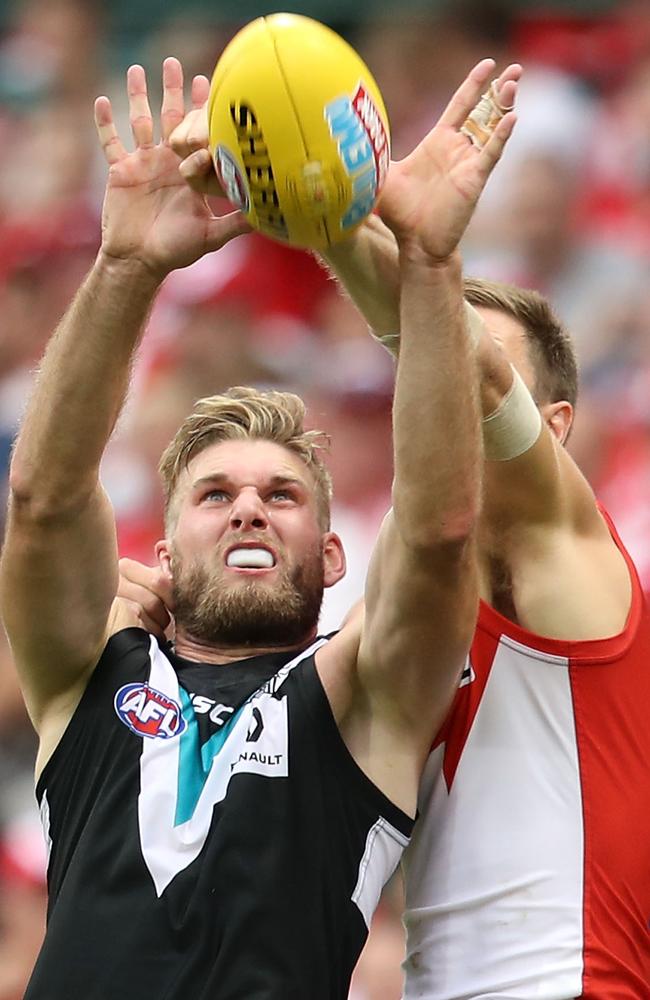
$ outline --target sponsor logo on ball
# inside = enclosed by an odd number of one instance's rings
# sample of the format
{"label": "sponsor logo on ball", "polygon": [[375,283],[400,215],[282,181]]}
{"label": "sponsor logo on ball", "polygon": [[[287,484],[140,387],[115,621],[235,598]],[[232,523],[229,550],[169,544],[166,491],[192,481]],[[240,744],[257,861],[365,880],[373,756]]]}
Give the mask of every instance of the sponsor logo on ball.
{"label": "sponsor logo on ball", "polygon": [[278,239],[288,239],[288,228],[281,208],[272,165],[264,135],[253,108],[245,102],[235,102],[230,109],[231,119],[236,131],[240,154],[245,169],[250,199],[256,215],[256,224],[260,231]]}
{"label": "sponsor logo on ball", "polygon": [[373,152],[377,170],[378,188],[382,187],[389,167],[390,155],[388,136],[378,109],[371,96],[365,89],[361,83],[352,99],[352,105],[363,124],[365,128],[373,148]]}
{"label": "sponsor logo on ball", "polygon": [[221,185],[231,203],[246,214],[250,208],[250,200],[247,183],[236,161],[228,149],[222,145],[218,145],[215,151],[214,157],[216,174]]}
{"label": "sponsor logo on ball", "polygon": [[378,192],[383,184],[388,169],[390,152],[387,133],[377,107],[365,88],[360,83],[353,96],[342,96],[329,103],[325,109],[325,116],[331,135],[337,142],[341,162],[352,181],[352,201],[341,222],[342,229],[349,229],[363,219],[372,209]]}
{"label": "sponsor logo on ball", "polygon": [[114,707],[120,721],[136,735],[146,738],[167,740],[179,735],[185,730],[186,724],[178,703],[163,693],[142,683],[131,683],[119,688],[114,699]]}

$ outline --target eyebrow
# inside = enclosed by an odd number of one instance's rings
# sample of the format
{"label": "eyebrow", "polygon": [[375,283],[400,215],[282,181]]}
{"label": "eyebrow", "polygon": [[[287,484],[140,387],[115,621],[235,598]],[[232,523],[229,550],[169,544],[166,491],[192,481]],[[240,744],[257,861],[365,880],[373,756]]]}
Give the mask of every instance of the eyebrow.
{"label": "eyebrow", "polygon": [[293,486],[307,488],[307,484],[302,480],[297,477],[290,475],[276,475],[270,478],[270,486]]}
{"label": "eyebrow", "polygon": [[[268,484],[271,488],[283,486],[293,486],[307,490],[309,485],[302,480],[292,475],[275,474],[270,478]],[[217,472],[201,477],[193,482],[191,487],[193,491],[197,491],[208,485],[221,485],[229,482],[229,476],[225,473],[221,473]]]}
{"label": "eyebrow", "polygon": [[227,482],[228,478],[224,473],[214,473],[200,478],[191,483],[191,489],[194,491],[199,490],[203,487],[209,485],[221,484]]}

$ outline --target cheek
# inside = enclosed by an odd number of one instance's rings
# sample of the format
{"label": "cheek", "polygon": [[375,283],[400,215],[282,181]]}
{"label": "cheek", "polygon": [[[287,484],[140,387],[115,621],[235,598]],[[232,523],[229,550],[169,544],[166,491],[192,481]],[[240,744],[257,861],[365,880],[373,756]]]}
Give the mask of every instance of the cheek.
{"label": "cheek", "polygon": [[302,559],[309,557],[322,556],[322,535],[319,531],[315,531],[312,525],[306,526],[303,525],[296,533],[294,542],[297,552]]}
{"label": "cheek", "polygon": [[191,552],[199,555],[210,550],[217,542],[223,531],[223,518],[219,517],[215,511],[211,511],[209,517],[199,509],[179,520],[174,535],[176,549],[185,552]]}

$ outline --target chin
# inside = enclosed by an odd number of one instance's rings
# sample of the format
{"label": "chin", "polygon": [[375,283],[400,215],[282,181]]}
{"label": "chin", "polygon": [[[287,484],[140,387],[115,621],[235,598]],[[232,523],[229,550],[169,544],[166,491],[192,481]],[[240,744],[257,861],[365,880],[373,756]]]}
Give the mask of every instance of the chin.
{"label": "chin", "polygon": [[221,574],[212,577],[200,566],[178,574],[174,589],[176,623],[188,634],[201,641],[219,646],[262,648],[297,645],[312,636],[317,628],[324,587],[322,560],[314,559],[298,567],[292,572],[280,567],[258,574]]}

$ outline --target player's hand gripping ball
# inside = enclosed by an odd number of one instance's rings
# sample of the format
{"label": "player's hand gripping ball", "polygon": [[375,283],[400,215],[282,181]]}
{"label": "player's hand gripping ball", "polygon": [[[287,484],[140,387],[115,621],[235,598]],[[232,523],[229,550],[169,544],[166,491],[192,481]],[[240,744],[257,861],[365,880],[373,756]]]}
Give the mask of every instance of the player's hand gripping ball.
{"label": "player's hand gripping ball", "polygon": [[280,13],[253,20],[231,40],[218,62],[212,78],[208,107],[210,147],[218,178],[230,201],[241,210],[254,228],[271,237],[294,246],[323,250],[348,236],[374,208],[389,167],[390,145],[388,118],[380,90],[361,58],[341,37],[317,21],[298,15]]}

